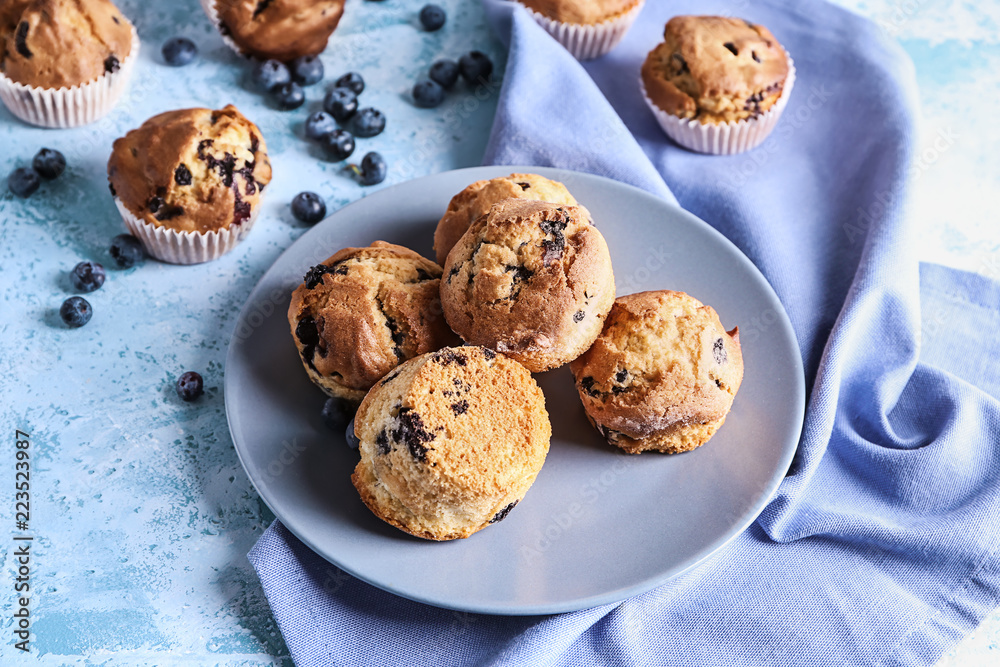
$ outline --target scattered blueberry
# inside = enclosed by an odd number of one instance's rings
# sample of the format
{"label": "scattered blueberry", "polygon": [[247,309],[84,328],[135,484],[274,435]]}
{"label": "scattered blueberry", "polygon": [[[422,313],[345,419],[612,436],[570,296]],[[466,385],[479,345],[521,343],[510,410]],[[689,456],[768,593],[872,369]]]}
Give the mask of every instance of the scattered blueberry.
{"label": "scattered blueberry", "polygon": [[324,111],[316,111],[307,118],[305,124],[305,133],[308,138],[314,140],[319,140],[325,135],[337,129],[335,119],[328,113]]}
{"label": "scattered blueberry", "polygon": [[429,78],[446,89],[452,88],[458,80],[459,74],[459,67],[458,63],[452,60],[444,59],[435,62],[430,69]]}
{"label": "scattered blueberry", "polygon": [[187,402],[193,401],[203,394],[203,378],[199,373],[192,371],[187,371],[180,376],[176,382],[176,390],[180,398]]}
{"label": "scattered blueberry", "polygon": [[359,179],[362,185],[374,185],[380,183],[385,179],[387,171],[387,166],[385,161],[379,153],[375,152],[369,152],[363,157],[359,173]]}
{"label": "scattered blueberry", "polygon": [[55,149],[43,148],[34,156],[32,165],[35,171],[42,177],[48,180],[52,180],[59,177],[64,171],[66,167],[66,160],[63,154]]}
{"label": "scattered blueberry", "polygon": [[360,95],[365,90],[365,84],[364,80],[358,72],[350,72],[338,78],[335,82],[335,87],[340,88],[347,88],[353,91],[356,95]]}
{"label": "scattered blueberry", "polygon": [[493,68],[493,63],[487,55],[479,51],[471,51],[460,58],[459,65],[461,76],[470,84],[488,80],[492,74]]}
{"label": "scattered blueberry", "polygon": [[286,66],[279,61],[273,59],[258,63],[254,66],[251,77],[254,84],[258,89],[265,92],[270,91],[277,87],[291,82],[291,74]]}
{"label": "scattered blueberry", "polygon": [[444,9],[438,5],[434,4],[427,4],[421,10],[419,14],[420,21],[425,30],[430,31],[435,31],[443,27],[446,21],[446,14]]}
{"label": "scattered blueberry", "polygon": [[113,238],[110,250],[110,254],[115,263],[119,268],[126,269],[130,268],[143,259],[145,252],[141,243],[136,237],[129,234],[122,234]]}
{"label": "scattered blueberry", "polygon": [[384,130],[386,122],[385,116],[379,111],[370,107],[359,110],[353,117],[351,126],[353,134],[358,137],[366,138],[373,137],[379,134]]}
{"label": "scattered blueberry", "polygon": [[326,215],[326,207],[325,203],[321,197],[315,193],[311,192],[301,192],[294,197],[291,204],[291,210],[294,217],[303,222],[311,225],[316,223],[323,219]]}
{"label": "scattered blueberry", "polygon": [[355,412],[354,406],[348,401],[342,398],[336,397],[331,397],[326,400],[322,409],[321,415],[326,426],[333,431],[343,431],[353,419]]}
{"label": "scattered blueberry", "polygon": [[436,82],[429,80],[423,80],[414,85],[412,92],[414,103],[421,108],[431,108],[439,106],[443,102],[445,93],[444,88]]}
{"label": "scattered blueberry", "polygon": [[161,50],[165,63],[170,66],[177,67],[181,67],[187,65],[193,61],[198,53],[197,47],[193,41],[184,37],[173,37],[164,43]]}
{"label": "scattered blueberry", "polygon": [[324,109],[328,113],[339,123],[345,123],[356,113],[358,106],[356,93],[351,89],[344,87],[336,87],[329,90],[324,98],[323,105]]}
{"label": "scattered blueberry", "polygon": [[272,98],[281,110],[291,110],[299,107],[305,102],[305,97],[303,89],[296,82],[290,82],[278,86],[271,91]]}
{"label": "scattered blueberry", "polygon": [[79,296],[72,296],[64,301],[60,309],[60,317],[66,325],[72,328],[76,328],[81,327],[88,323],[91,318],[93,313],[91,305],[86,300]]}
{"label": "scattered blueberry", "polygon": [[357,450],[360,446],[360,440],[356,435],[354,430],[355,420],[352,418],[345,431],[345,440],[349,448]]}
{"label": "scattered blueberry", "polygon": [[322,142],[328,153],[333,161],[340,161],[348,158],[355,151],[355,141],[353,135],[349,132],[341,129],[337,129],[323,136]]}
{"label": "scattered blueberry", "polygon": [[84,261],[77,264],[71,272],[70,277],[72,283],[75,290],[85,293],[93,292],[98,289],[104,284],[106,276],[105,272],[101,264],[89,261]]}
{"label": "scattered blueberry", "polygon": [[324,76],[324,67],[322,61],[316,56],[304,56],[294,59],[290,66],[291,73],[293,80],[303,86],[308,86],[313,85],[321,81]]}
{"label": "scattered blueberry", "polygon": [[11,192],[19,197],[26,198],[32,195],[40,187],[40,179],[38,174],[34,169],[27,167],[20,167],[11,172],[8,178],[8,187]]}

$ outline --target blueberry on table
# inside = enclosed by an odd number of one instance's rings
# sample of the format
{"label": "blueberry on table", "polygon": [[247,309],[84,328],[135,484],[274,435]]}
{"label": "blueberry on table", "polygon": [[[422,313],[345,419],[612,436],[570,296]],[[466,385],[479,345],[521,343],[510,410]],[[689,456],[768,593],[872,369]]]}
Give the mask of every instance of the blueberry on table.
{"label": "blueberry on table", "polygon": [[40,187],[40,178],[38,174],[34,169],[27,167],[20,167],[11,172],[8,178],[8,189],[15,195],[24,198],[31,196]]}
{"label": "blueberry on table", "polygon": [[120,268],[127,269],[132,267],[143,259],[145,255],[144,249],[141,243],[136,237],[129,234],[122,234],[113,238],[110,250],[110,254],[116,265]]}
{"label": "blueberry on table", "polygon": [[345,439],[349,448],[357,450],[360,446],[360,439],[356,436],[354,427],[356,419],[352,418],[345,431]]}
{"label": "blueberry on table", "polygon": [[304,92],[299,84],[294,82],[290,82],[278,86],[271,91],[272,97],[279,108],[283,110],[292,110],[301,106],[305,100]]}
{"label": "blueberry on table", "polygon": [[434,63],[431,67],[429,73],[429,78],[444,88],[449,89],[453,87],[457,81],[459,76],[459,66],[457,62],[447,59],[442,59]]}
{"label": "blueberry on table", "polygon": [[370,152],[363,157],[358,175],[360,183],[365,186],[379,184],[385,179],[387,172],[387,166],[383,157],[377,152]]}
{"label": "blueberry on table", "polygon": [[84,298],[77,296],[72,296],[64,301],[60,309],[60,317],[66,325],[72,328],[76,328],[81,327],[88,323],[92,316],[93,311],[91,305]]}
{"label": "blueberry on table", "polygon": [[43,148],[34,156],[32,165],[35,171],[42,177],[48,180],[52,180],[58,178],[64,171],[66,167],[66,159],[62,153],[54,149]]}
{"label": "blueberry on table", "polygon": [[353,419],[355,413],[355,409],[352,403],[342,398],[336,397],[332,397],[327,399],[322,409],[321,415],[326,426],[333,431],[343,431]]}
{"label": "blueberry on table", "polygon": [[323,105],[324,110],[328,113],[339,123],[345,123],[355,114],[358,108],[357,97],[356,93],[349,88],[343,87],[334,87],[328,91],[324,98]]}
{"label": "blueberry on table", "polygon": [[291,210],[294,217],[303,222],[311,225],[316,223],[323,219],[326,215],[326,206],[324,201],[318,194],[306,191],[298,194],[293,198],[291,205]]}
{"label": "blueberry on table", "polygon": [[322,137],[322,142],[327,152],[333,161],[340,161],[348,158],[355,151],[355,141],[353,136],[350,132],[340,129],[336,129]]}
{"label": "blueberry on table", "polygon": [[439,106],[443,102],[445,93],[444,88],[436,82],[429,80],[423,80],[414,85],[412,92],[414,103],[421,108],[431,108]]}
{"label": "blueberry on table", "polygon": [[98,289],[104,284],[106,276],[103,266],[99,263],[88,261],[84,261],[77,264],[70,273],[70,278],[75,290],[85,293],[93,292]]}
{"label": "blueberry on table", "polygon": [[270,91],[277,87],[291,82],[291,74],[286,66],[279,61],[273,59],[257,63],[254,67],[252,71],[251,77],[254,84],[258,89],[264,92]]}
{"label": "blueberry on table", "polygon": [[197,47],[193,41],[184,37],[174,37],[167,40],[163,45],[161,51],[163,57],[166,64],[173,67],[181,67],[190,64],[196,57],[198,53]]}
{"label": "blueberry on table", "polygon": [[303,86],[308,86],[313,85],[321,81],[324,76],[324,67],[322,61],[316,56],[302,56],[292,61],[290,68],[293,80]]}
{"label": "blueberry on table", "polygon": [[384,130],[386,122],[385,116],[379,111],[370,107],[359,110],[356,115],[352,118],[351,127],[353,134],[358,137],[367,138],[373,137],[379,134]]}
{"label": "blueberry on table", "polygon": [[189,371],[182,374],[178,379],[176,383],[176,390],[180,398],[187,402],[193,401],[203,394],[203,377],[198,373],[193,371]]}
{"label": "blueberry on table", "polygon": [[434,4],[427,4],[421,10],[419,14],[419,20],[426,31],[435,31],[443,27],[446,21],[446,14],[444,9],[438,5]]}
{"label": "blueberry on table", "polygon": [[470,84],[488,80],[492,74],[493,68],[493,63],[487,55],[479,51],[471,51],[460,58],[459,65],[461,76]]}
{"label": "blueberry on table", "polygon": [[365,90],[365,84],[364,80],[358,72],[349,72],[336,80],[334,85],[338,88],[348,88],[357,95],[359,95]]}
{"label": "blueberry on table", "polygon": [[305,124],[305,133],[308,138],[314,140],[319,140],[325,135],[337,129],[336,121],[330,114],[324,111],[316,111],[307,118]]}

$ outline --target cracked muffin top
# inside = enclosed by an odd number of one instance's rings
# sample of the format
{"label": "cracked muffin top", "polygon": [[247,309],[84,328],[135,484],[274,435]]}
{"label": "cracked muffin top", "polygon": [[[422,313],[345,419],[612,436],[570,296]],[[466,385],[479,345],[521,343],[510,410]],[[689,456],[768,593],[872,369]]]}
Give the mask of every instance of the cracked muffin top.
{"label": "cracked muffin top", "polygon": [[637,0],[518,0],[519,3],[542,15],[559,22],[567,23],[592,25],[616,18],[635,7]]}
{"label": "cracked muffin top", "polygon": [[459,342],[442,318],[439,293],[441,267],[408,248],[376,240],[370,247],[342,249],[324,262],[311,268],[293,294],[288,312],[289,324],[303,364],[311,380],[329,395],[359,403],[371,386],[404,360]]}
{"label": "cracked muffin top", "polygon": [[788,59],[783,49],[767,28],[741,19],[715,16],[676,16],[667,23],[664,32],[664,41],[649,53],[642,67],[641,76],[648,97],[657,107],[675,116],[715,124],[754,118],[769,110],[780,97],[789,69]]}
{"label": "cracked muffin top", "polygon": [[49,89],[68,88],[92,82],[107,73],[117,72],[122,62],[130,55],[132,48],[132,25],[110,0],[3,0],[0,4],[0,71],[13,81],[29,86]]}
{"label": "cracked muffin top", "polygon": [[271,181],[271,169],[265,144],[259,129],[233,106],[216,111],[200,108],[171,111],[153,117],[115,142],[108,166],[108,174],[111,190],[134,216],[150,224],[184,232],[210,232],[241,224],[250,219],[265,187]]}
{"label": "cracked muffin top", "polygon": [[325,49],[329,38],[336,28],[344,11],[344,0],[216,0],[215,5],[221,31],[231,39],[244,54],[261,60],[274,59],[286,62],[298,57],[319,54]]}

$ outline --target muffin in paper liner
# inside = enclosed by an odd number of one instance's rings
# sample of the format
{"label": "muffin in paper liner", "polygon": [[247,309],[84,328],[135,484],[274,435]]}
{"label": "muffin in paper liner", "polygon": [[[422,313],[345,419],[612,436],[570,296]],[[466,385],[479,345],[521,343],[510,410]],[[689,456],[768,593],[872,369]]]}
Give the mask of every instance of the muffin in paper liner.
{"label": "muffin in paper liner", "polygon": [[259,204],[251,210],[250,217],[245,221],[229,228],[204,232],[178,231],[155,225],[140,219],[131,212],[117,196],[114,201],[130,233],[137,237],[150,255],[161,261],[176,264],[195,264],[207,262],[218,258],[231,250],[248,235],[259,213]]}
{"label": "muffin in paper liner", "polygon": [[222,25],[215,7],[217,0],[200,0],[200,3],[206,15],[210,21],[222,38],[225,44],[237,54],[243,57],[251,57],[245,52],[232,40],[227,31],[223,30]]}
{"label": "muffin in paper liner", "polygon": [[[646,0],[637,0],[632,8],[620,15],[597,24],[578,24],[555,21],[522,4],[535,21],[579,60],[593,59],[604,55],[613,49],[622,39],[636,19],[644,5]],[[211,2],[215,0],[203,0],[203,2]]]}
{"label": "muffin in paper liner", "polygon": [[140,48],[140,42],[136,31],[133,25],[130,53],[121,63],[117,71],[104,74],[94,81],[73,87],[56,89],[33,87],[12,80],[0,72],[0,99],[13,115],[30,124],[48,128],[70,128],[92,123],[106,115],[117,103],[126,88]]}
{"label": "muffin in paper liner", "polygon": [[649,97],[641,76],[639,78],[639,84],[643,97],[666,135],[683,147],[698,152],[719,155],[733,155],[753,149],[762,143],[776,126],[789,99],[795,80],[795,68],[792,59],[786,52],[788,64],[788,73],[783,85],[782,92],[773,106],[761,115],[754,118],[718,124],[702,123],[695,119],[684,119],[666,112],[655,104]]}

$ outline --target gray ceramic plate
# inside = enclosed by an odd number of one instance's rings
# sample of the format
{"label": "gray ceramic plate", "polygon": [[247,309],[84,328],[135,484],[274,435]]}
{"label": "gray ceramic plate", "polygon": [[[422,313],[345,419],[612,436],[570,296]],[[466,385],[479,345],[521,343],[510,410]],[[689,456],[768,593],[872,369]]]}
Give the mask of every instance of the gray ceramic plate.
{"label": "gray ceramic plate", "polygon": [[[340,210],[302,236],[277,261],[258,284],[240,314],[228,354],[225,376],[226,409],[234,443],[248,475],[271,511],[303,542],[340,568],[380,588],[417,601],[458,610],[510,615],[564,612],[614,602],[651,589],[697,564],[744,530],[758,516],[788,469],[800,434],[804,407],[804,380],[797,343],[784,310],[764,277],[734,245],[695,216],[633,187],[591,175],[545,168],[482,167],[442,173],[385,189]],[[532,171],[562,181],[588,209],[610,246],[619,294],[666,288],[684,291],[716,308],[725,327],[741,327],[746,376],[726,423],[707,445],[684,455],[626,455],[604,443],[586,420],[567,367],[536,376],[545,394],[553,429],[550,453],[537,481],[507,519],[464,540],[440,543],[413,538],[379,520],[364,507],[349,479],[358,458],[341,436],[326,429],[319,415],[325,396],[308,381],[293,344],[286,318],[290,294],[307,270],[345,246],[365,246],[378,238],[413,248],[430,257],[434,226],[453,195],[475,180],[506,175],[514,171]]]}

